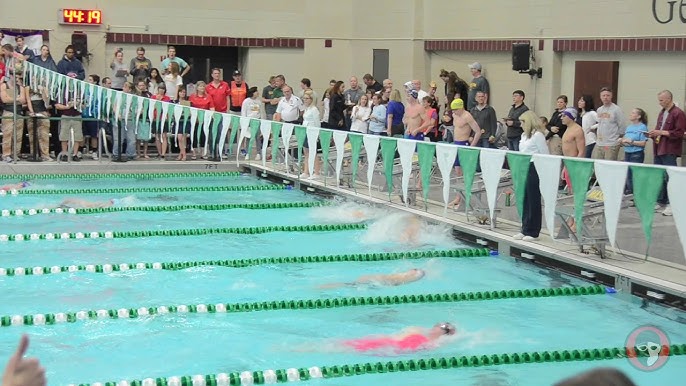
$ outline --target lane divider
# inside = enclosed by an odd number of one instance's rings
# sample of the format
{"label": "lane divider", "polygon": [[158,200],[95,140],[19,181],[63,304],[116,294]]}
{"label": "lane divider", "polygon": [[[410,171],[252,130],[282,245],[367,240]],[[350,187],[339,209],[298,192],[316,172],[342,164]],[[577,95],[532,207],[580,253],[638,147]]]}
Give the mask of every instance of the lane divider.
{"label": "lane divider", "polygon": [[[202,186],[184,187],[180,186],[158,187],[138,187],[116,188],[88,188],[66,189],[34,189],[12,190],[10,195],[46,195],[89,194],[105,194],[128,193],[151,192],[161,193],[172,192],[222,192],[255,191],[290,190],[292,187],[284,185],[277,185],[271,184],[269,185],[250,185],[228,186]],[[4,190],[0,190],[0,192],[7,192]]]}
{"label": "lane divider", "polygon": [[312,202],[292,202],[270,203],[246,203],[224,204],[194,204],[180,205],[158,206],[139,206],[96,208],[50,208],[2,210],[0,214],[3,217],[32,215],[43,214],[94,214],[118,212],[130,212],[134,211],[151,212],[172,212],[188,210],[204,210],[208,211],[217,210],[244,209],[258,210],[296,208],[311,208],[332,205],[328,202],[320,201],[314,201]]}
{"label": "lane divider", "polygon": [[22,181],[54,179],[142,179],[192,177],[236,177],[242,175],[242,172],[227,171],[223,172],[173,172],[151,173],[87,173],[81,174],[77,173],[57,174],[0,174],[0,180],[7,180],[9,179]]}
{"label": "lane divider", "polygon": [[95,239],[99,238],[114,239],[171,236],[196,236],[218,234],[260,234],[276,232],[321,232],[336,231],[359,230],[366,229],[368,225],[359,223],[352,223],[348,224],[325,224],[282,226],[246,227],[228,228],[200,228],[165,230],[123,231],[55,233],[50,233],[40,234],[36,233],[28,234],[0,234],[0,242],[17,241],[28,241],[66,239]]}
{"label": "lane divider", "polygon": [[[321,378],[326,379],[373,374],[480,367],[489,366],[523,364],[611,360],[627,358],[648,357],[648,353],[640,350],[636,347],[616,347],[608,348],[559,350],[483,355],[448,357],[440,357],[382,362],[373,362],[328,366],[320,366],[258,371],[251,371],[211,374],[150,378],[139,380],[124,380],[116,382],[71,384],[68,386],[248,386],[256,384],[271,384],[304,381]],[[663,345],[658,355],[661,357],[686,355],[686,344]]]}
{"label": "lane divider", "polygon": [[612,288],[596,285],[593,286],[534,289],[490,291],[453,293],[364,297],[344,297],[323,299],[267,301],[261,302],[178,305],[151,307],[87,310],[72,312],[50,313],[42,314],[1,316],[0,321],[1,327],[27,325],[51,325],[93,319],[134,319],[151,315],[162,314],[176,314],[195,313],[199,314],[216,313],[228,313],[283,310],[304,310],[361,306],[374,306],[429,303],[453,303],[457,302],[491,300],[593,295],[597,295],[615,292]]}
{"label": "lane divider", "polygon": [[200,261],[138,263],[74,265],[45,267],[40,266],[32,267],[0,268],[0,276],[20,276],[52,274],[83,271],[94,273],[108,273],[132,270],[179,270],[201,266],[219,266],[235,268],[242,268],[261,265],[286,264],[322,263],[335,262],[349,262],[353,261],[368,262],[441,257],[482,257],[491,255],[491,251],[486,248],[465,248],[461,249],[388,253],[372,253],[304,256],[272,257],[244,259]]}

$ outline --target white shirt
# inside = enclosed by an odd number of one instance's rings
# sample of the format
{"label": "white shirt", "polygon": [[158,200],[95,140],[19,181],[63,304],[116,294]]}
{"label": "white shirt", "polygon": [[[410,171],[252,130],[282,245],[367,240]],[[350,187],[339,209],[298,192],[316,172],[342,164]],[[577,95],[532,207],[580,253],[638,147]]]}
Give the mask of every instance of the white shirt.
{"label": "white shirt", "polygon": [[525,134],[522,134],[520,141],[519,148],[520,153],[536,154],[549,154],[549,149],[546,142],[545,135],[537,130],[531,137],[532,138],[527,138]]}
{"label": "white shirt", "polygon": [[262,102],[258,99],[246,98],[242,104],[241,112],[241,116],[253,118],[260,118],[260,109]]}
{"label": "white shirt", "polygon": [[174,79],[172,74],[166,74],[163,78],[166,88],[166,95],[173,100],[177,99],[178,87],[184,84],[181,76],[179,75]]}
{"label": "white shirt", "polygon": [[587,146],[596,143],[596,136],[595,132],[591,131],[591,129],[598,126],[598,121],[597,114],[594,110],[584,113],[582,120],[582,128],[584,132],[585,136],[585,142]]}
{"label": "white shirt", "polygon": [[417,100],[420,104],[423,102],[423,98],[430,95],[425,91],[420,89],[420,90],[416,91],[418,92],[418,96]]}
{"label": "white shirt", "polygon": [[323,99],[323,112],[321,122],[325,122],[328,124],[329,119],[330,105],[330,99],[331,98],[327,97]]}
{"label": "white shirt", "polygon": [[294,95],[292,95],[289,101],[284,97],[281,98],[277,106],[276,113],[280,113],[282,122],[289,122],[296,121],[299,116],[299,112],[303,110],[302,102],[299,98]]}
{"label": "white shirt", "polygon": [[308,127],[320,127],[321,125],[320,114],[318,109],[315,105],[311,105],[304,110],[303,117],[303,126]]}
{"label": "white shirt", "polygon": [[352,122],[350,130],[361,133],[366,134],[368,130],[368,120],[370,116],[371,112],[371,108],[367,107],[363,107],[358,105],[353,108],[351,115]]}

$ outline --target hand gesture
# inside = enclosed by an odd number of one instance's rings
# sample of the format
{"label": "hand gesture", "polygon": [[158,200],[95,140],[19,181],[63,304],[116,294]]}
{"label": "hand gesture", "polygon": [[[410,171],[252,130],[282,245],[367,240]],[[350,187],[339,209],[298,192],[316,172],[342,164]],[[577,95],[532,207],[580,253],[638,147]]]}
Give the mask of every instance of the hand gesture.
{"label": "hand gesture", "polygon": [[29,343],[28,337],[23,335],[18,346],[17,350],[9,360],[2,379],[2,386],[46,386],[45,370],[40,365],[39,360],[34,358],[28,359],[23,358],[27,350]]}

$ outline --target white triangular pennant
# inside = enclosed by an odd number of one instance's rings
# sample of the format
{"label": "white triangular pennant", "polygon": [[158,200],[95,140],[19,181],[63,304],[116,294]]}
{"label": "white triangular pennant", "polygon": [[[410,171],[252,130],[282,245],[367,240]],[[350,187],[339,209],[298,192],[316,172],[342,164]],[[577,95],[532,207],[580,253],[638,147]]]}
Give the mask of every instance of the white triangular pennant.
{"label": "white triangular pennant", "polygon": [[135,125],[138,130],[138,128],[142,116],[142,112],[145,98],[141,97],[139,97],[137,102],[135,119],[136,123]]}
{"label": "white triangular pennant", "polygon": [[605,219],[605,225],[609,240],[612,246],[616,247],[616,234],[621,206],[626,180],[628,168],[628,163],[612,162],[597,160],[594,164],[595,174],[603,194],[603,200]]}
{"label": "white triangular pennant", "polygon": [[498,188],[500,182],[501,174],[506,152],[500,150],[490,149],[481,149],[480,154],[480,164],[482,172],[482,178],[484,182],[490,214],[490,219],[493,219],[496,207]]}
{"label": "white triangular pennant", "polygon": [[249,126],[251,118],[245,116],[241,116],[239,121],[240,129],[238,139],[238,145],[236,153],[236,160],[237,166],[239,163],[240,149],[243,141],[245,138],[249,138]]}
{"label": "white triangular pennant", "polygon": [[684,252],[681,256],[686,256],[686,201],[682,199],[683,193],[682,189],[686,186],[686,169],[673,167],[669,167],[667,170],[669,181],[667,185],[667,192],[670,199],[670,206],[673,213],[673,217]]}
{"label": "white triangular pennant", "polygon": [[314,169],[315,161],[317,154],[317,143],[319,132],[319,128],[313,127],[307,127],[306,129],[308,148],[309,146],[308,161],[307,159],[308,165],[308,169],[310,173],[310,177],[314,175]]}
{"label": "white triangular pennant", "polygon": [[208,152],[208,145],[210,140],[210,136],[209,134],[211,126],[211,122],[213,118],[213,111],[205,111],[203,126],[203,131],[205,135],[205,142],[203,152],[203,156],[206,156]]}
{"label": "white triangular pennant", "polygon": [[114,103],[115,112],[114,116],[116,120],[120,120],[121,115],[122,101],[122,93],[116,93],[116,95]]}
{"label": "white triangular pennant", "polygon": [[418,141],[402,139],[397,139],[397,148],[400,158],[402,172],[401,185],[405,206],[408,206],[408,195],[409,183],[412,171],[412,160]]}
{"label": "white triangular pennant", "polygon": [[222,149],[220,149],[219,153],[220,159],[223,159],[223,147],[226,142],[226,138],[228,134],[231,121],[231,115],[224,113],[222,113],[222,127],[220,137],[220,142]]}
{"label": "white triangular pennant", "polygon": [[158,134],[161,136],[168,118],[168,111],[171,105],[172,104],[170,104],[166,102],[162,102],[162,112],[159,125],[158,128]]}
{"label": "white triangular pennant", "polygon": [[124,105],[125,111],[124,119],[127,123],[129,121],[130,109],[132,102],[133,94],[126,94],[125,99],[126,97],[125,103],[125,107]]}
{"label": "white triangular pennant", "polygon": [[437,164],[441,173],[443,184],[444,214],[447,210],[447,206],[450,201],[450,186],[451,180],[450,178],[457,154],[458,147],[450,144],[436,143],[436,152]]}
{"label": "white triangular pennant", "polygon": [[260,120],[260,131],[262,135],[263,139],[262,148],[261,150],[262,166],[266,168],[266,160],[267,156],[266,155],[270,137],[271,133],[271,121],[267,120]]}
{"label": "white triangular pennant", "polygon": [[545,206],[545,217],[547,228],[552,239],[555,240],[555,212],[557,201],[557,197],[560,175],[561,158],[556,156],[536,154],[531,156],[539,178],[539,184],[540,190]]}
{"label": "white triangular pennant", "polygon": [[375,135],[363,135],[363,142],[364,146],[367,156],[367,178],[369,195],[371,196],[371,190],[373,175],[377,158],[380,141],[381,136]]}
{"label": "white triangular pennant", "polygon": [[293,133],[294,127],[293,123],[284,123],[282,127],[282,142],[284,146],[284,157],[286,169],[286,173],[290,173],[288,165],[288,155],[290,144],[291,137]]}
{"label": "white triangular pennant", "polygon": [[333,132],[334,143],[336,150],[336,165],[337,187],[340,183],[340,174],[342,167],[343,160],[345,149],[345,141],[347,137],[347,132],[343,131],[337,131],[339,130]]}

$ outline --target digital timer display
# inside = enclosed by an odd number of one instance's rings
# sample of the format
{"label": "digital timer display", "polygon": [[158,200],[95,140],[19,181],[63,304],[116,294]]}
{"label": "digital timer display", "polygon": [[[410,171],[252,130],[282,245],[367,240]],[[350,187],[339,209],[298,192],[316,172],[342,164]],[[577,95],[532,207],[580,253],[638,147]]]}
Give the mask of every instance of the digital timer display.
{"label": "digital timer display", "polygon": [[80,9],[60,9],[58,16],[58,21],[60,24],[83,25],[102,25],[102,13],[100,10]]}

